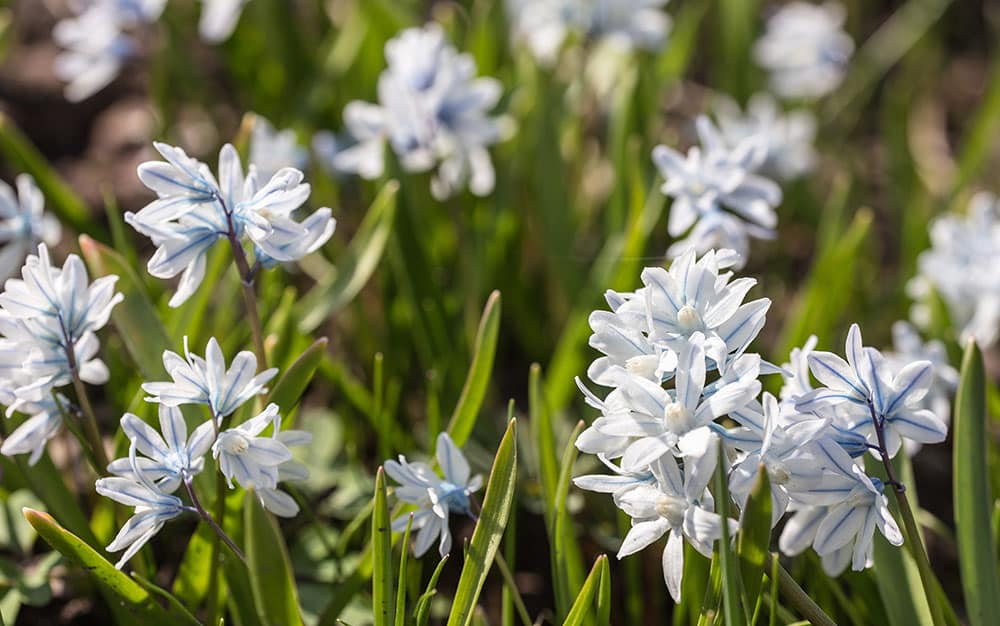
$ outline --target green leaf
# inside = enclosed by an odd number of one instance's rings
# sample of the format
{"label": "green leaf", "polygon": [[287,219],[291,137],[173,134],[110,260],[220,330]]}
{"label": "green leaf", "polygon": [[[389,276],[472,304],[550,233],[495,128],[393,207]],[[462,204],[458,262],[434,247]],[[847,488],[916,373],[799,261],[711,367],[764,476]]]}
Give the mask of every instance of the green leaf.
{"label": "green leaf", "polygon": [[265,626],[293,626],[302,624],[293,572],[285,543],[275,519],[263,506],[254,493],[248,490],[244,499],[244,537],[249,578],[258,615]]}
{"label": "green leaf", "polygon": [[399,183],[393,179],[386,183],[378,194],[346,251],[340,258],[336,271],[329,279],[317,285],[303,298],[299,311],[299,327],[302,332],[309,333],[315,330],[330,316],[352,300],[367,282],[380,262],[393,226]]}
{"label": "green leaf", "polygon": [[982,356],[974,341],[968,341],[963,359],[960,380],[955,404],[954,443],[954,503],[960,572],[969,621],[974,626],[1000,624],[1000,579],[997,568],[995,539],[991,531],[992,500],[987,459],[987,420],[985,393],[986,384]]}
{"label": "green leaf", "polygon": [[610,567],[606,558],[601,562],[600,577],[596,601],[596,626],[610,626],[611,612],[611,582]]}
{"label": "green leaf", "polygon": [[172,344],[148,295],[140,278],[132,267],[121,255],[86,235],[80,235],[79,246],[91,272],[97,276],[115,275],[119,277],[116,287],[125,297],[112,311],[112,320],[126,348],[146,380],[157,380],[163,377],[162,355],[164,351],[172,348]]}
{"label": "green leaf", "polygon": [[471,622],[478,598],[501,541],[511,509],[516,481],[517,458],[516,441],[516,420],[512,419],[498,448],[488,482],[481,512],[475,528],[458,584],[446,626],[468,626]]}
{"label": "green leaf", "polygon": [[287,416],[298,403],[302,395],[311,381],[324,355],[328,341],[326,337],[321,337],[306,349],[279,377],[270,392],[265,403],[276,403],[280,408],[283,416]]}
{"label": "green leaf", "polygon": [[719,463],[715,478],[715,495],[718,512],[722,519],[721,529],[722,533],[717,545],[717,551],[721,575],[722,587],[722,602],[725,626],[734,626],[741,623],[740,604],[740,573],[730,542],[730,534],[728,522],[729,497],[725,451],[721,440],[719,446]]}
{"label": "green leaf", "polygon": [[179,624],[198,626],[198,622],[191,617],[187,611],[180,611],[173,605],[161,606],[151,594],[133,579],[116,568],[96,551],[79,538],[62,527],[48,514],[25,507],[22,513],[35,530],[56,550],[82,567],[104,588],[113,592],[121,602],[126,610],[134,617],[136,623],[141,623],[147,626],[175,626]]}
{"label": "green leaf", "polygon": [[429,621],[431,600],[437,593],[436,586],[442,572],[450,556],[451,555],[445,555],[438,564],[433,573],[428,583],[424,593],[419,598],[414,611],[414,617],[416,626],[426,626]]}
{"label": "green leaf", "polygon": [[408,518],[401,546],[400,562],[395,611],[395,626],[405,626],[406,622],[406,596],[407,564],[410,542],[410,536],[413,519],[413,514],[411,513]]}
{"label": "green leaf", "polygon": [[70,225],[75,231],[88,233],[102,241],[109,242],[109,236],[105,230],[91,215],[87,206],[48,163],[44,157],[16,127],[8,117],[0,112],[0,154],[4,155],[9,166],[31,175],[44,195],[49,209],[64,223]]}
{"label": "green leaf", "polygon": [[751,611],[756,607],[762,586],[771,534],[772,498],[768,472],[762,464],[759,469],[742,515],[742,522],[737,545],[737,552],[739,556],[747,608]]}
{"label": "green leaf", "polygon": [[546,505],[543,509],[547,525],[551,528],[553,522],[554,500],[559,478],[559,466],[551,414],[545,399],[541,368],[537,363],[531,365],[529,376],[529,412],[532,437],[536,444],[538,460],[539,480]]}
{"label": "green leaf", "polygon": [[388,507],[384,471],[380,466],[376,475],[374,502],[374,510],[372,518],[372,548],[373,560],[372,589],[375,626],[391,626],[394,622],[392,559],[392,542],[390,513]]}
{"label": "green leaf", "polygon": [[473,357],[465,383],[447,429],[456,446],[462,447],[471,433],[487,390],[492,371],[499,331],[501,307],[500,291],[493,291],[488,299],[482,315],[475,340]]}
{"label": "green leaf", "polygon": [[581,626],[593,607],[595,597],[598,593],[598,589],[605,575],[607,557],[601,554],[595,562],[581,589],[563,622],[563,626]]}
{"label": "green leaf", "polygon": [[572,475],[572,471],[578,452],[575,443],[585,424],[580,420],[570,435],[562,456],[560,473],[551,505],[554,510],[554,516],[550,539],[552,566],[556,600],[556,613],[559,618],[568,612],[573,597],[583,583],[582,566],[582,559],[575,535],[575,526],[566,506]]}

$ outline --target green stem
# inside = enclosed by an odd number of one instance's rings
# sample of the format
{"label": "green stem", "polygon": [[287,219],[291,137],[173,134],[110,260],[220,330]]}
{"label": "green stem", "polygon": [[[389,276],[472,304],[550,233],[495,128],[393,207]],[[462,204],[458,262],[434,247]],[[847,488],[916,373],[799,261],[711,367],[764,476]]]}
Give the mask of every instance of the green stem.
{"label": "green stem", "polygon": [[[219,601],[219,573],[221,554],[221,538],[217,533],[212,544],[208,596],[207,614],[209,617],[208,624],[219,624],[221,608]],[[215,517],[216,523],[221,527],[224,521],[225,509],[225,478],[222,473],[218,471],[216,485],[216,513]]]}
{"label": "green stem", "polygon": [[497,551],[495,558],[495,562],[500,573],[506,585],[511,593],[515,608],[524,626],[532,626],[532,621],[529,613],[517,587],[512,574],[501,552]]}
{"label": "green stem", "polygon": [[769,553],[769,565],[777,570],[777,580],[780,592],[787,602],[815,626],[836,626],[835,622],[823,610],[798,584],[786,570],[781,566],[777,556],[773,553]]}
{"label": "green stem", "polygon": [[96,465],[95,469],[100,476],[108,475],[107,469],[109,462],[99,431],[95,414],[82,380],[80,378],[74,363],[71,363],[71,371],[73,383],[82,415],[85,435],[92,449]]}

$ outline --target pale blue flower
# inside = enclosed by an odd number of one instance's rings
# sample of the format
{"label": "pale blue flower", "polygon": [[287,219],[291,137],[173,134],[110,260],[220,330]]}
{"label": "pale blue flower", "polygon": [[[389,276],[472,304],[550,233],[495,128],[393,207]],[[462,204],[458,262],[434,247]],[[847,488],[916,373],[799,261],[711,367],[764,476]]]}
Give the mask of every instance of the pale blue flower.
{"label": "pale blue flower", "polygon": [[102,495],[127,506],[135,507],[133,516],[129,518],[113,540],[106,548],[110,552],[125,551],[115,566],[120,569],[154,536],[159,532],[166,522],[180,515],[188,509],[178,497],[161,492],[151,485],[131,479],[116,476],[98,479],[95,490]]}
{"label": "pale blue flower", "polygon": [[215,439],[215,427],[211,421],[203,422],[188,438],[186,422],[179,408],[159,404],[159,419],[161,434],[134,414],[126,413],[120,420],[122,429],[136,451],[145,455],[140,457],[116,459],[110,463],[107,469],[112,474],[127,477],[140,473],[159,490],[165,493],[172,493],[187,479],[201,472],[204,466],[204,458]]}
{"label": "pale blue flower", "polygon": [[295,131],[290,129],[277,130],[270,121],[259,115],[254,115],[249,142],[249,162],[255,165],[259,178],[266,180],[270,178],[280,170],[287,167],[303,170],[308,163],[308,151],[298,143]]}
{"label": "pale blue flower", "polygon": [[893,372],[879,350],[863,346],[859,327],[855,323],[851,328],[845,345],[847,361],[830,352],[816,351],[809,355],[808,360],[811,372],[825,387],[815,389],[796,401],[796,408],[802,412],[823,411],[832,406],[835,411],[846,412],[857,420],[851,429],[864,433],[872,445],[879,445],[877,434],[880,429],[885,439],[886,451],[890,457],[895,456],[904,438],[920,443],[939,443],[947,436],[947,425],[931,411],[920,407],[920,402],[926,394],[933,380],[933,365],[927,360],[911,362]]}
{"label": "pale blue flower", "polygon": [[0,263],[0,278],[4,279],[16,273],[24,261],[27,254],[41,241],[52,247],[59,242],[61,234],[61,225],[53,215],[44,213],[44,197],[31,176],[27,174],[21,174],[16,178],[17,194],[16,198],[10,186],[0,181]]}
{"label": "pale blue flower", "polygon": [[846,12],[843,6],[835,1],[819,5],[796,1],[785,5],[768,19],[765,33],[756,43],[753,50],[754,58],[769,74],[771,89],[780,97],[794,99],[810,99],[822,97],[837,88],[843,80],[847,64],[854,49],[854,44],[850,36],[843,31]]}
{"label": "pale blue flower", "polygon": [[186,155],[182,149],[155,142],[157,149],[167,161],[145,162],[138,167],[138,174],[143,183],[160,197],[136,213],[125,213],[125,221],[141,233],[149,236],[158,247],[148,264],[149,273],[160,278],[171,278],[182,273],[178,289],[170,301],[171,306],[179,306],[191,296],[203,280],[208,250],[220,239],[251,240],[260,265],[271,267],[279,262],[294,261],[317,249],[330,238],[336,226],[329,208],[321,208],[301,224],[290,217],[309,197],[312,188],[303,181],[303,173],[293,168],[281,168],[260,187],[254,165],[245,175],[237,151],[227,143],[220,151],[218,181],[206,165]]}
{"label": "pale blue flower", "polygon": [[[443,474],[443,479],[427,463],[407,461],[401,454],[398,461],[389,460],[384,463],[385,473],[399,484],[393,492],[400,501],[419,507],[413,514],[412,529],[417,532],[413,545],[414,555],[421,556],[428,550],[436,538],[440,537],[439,552],[442,557],[450,552],[452,541],[448,523],[451,512],[472,516],[470,496],[482,487],[482,476],[472,476],[468,462],[447,433],[442,432],[437,438],[436,451],[437,460]],[[410,514],[405,514],[392,521],[393,531],[405,530]]]}
{"label": "pale blue flower", "polygon": [[668,249],[668,256],[677,257],[689,251],[703,253],[714,248],[733,249],[745,262],[749,249],[749,238],[774,239],[777,217],[774,209],[782,200],[781,188],[771,180],[753,173],[762,164],[766,154],[766,146],[758,135],[748,137],[734,148],[730,148],[707,117],[700,116],[696,124],[702,147],[692,147],[685,156],[666,146],[660,144],[653,149],[652,157],[665,181],[660,191],[672,198],[667,231],[674,239],[688,234]]}
{"label": "pale blue flower", "polygon": [[259,434],[278,419],[278,405],[271,403],[259,414],[236,427],[222,431],[212,446],[213,457],[217,459],[220,470],[226,478],[231,489],[234,480],[245,488],[254,488],[275,489],[279,480],[279,466],[293,459],[291,453],[282,441],[275,437],[263,437]]}
{"label": "pale blue flower", "polygon": [[489,116],[489,111],[496,106],[502,91],[500,83],[493,78],[476,78],[475,62],[470,55],[460,53],[446,41],[443,30],[434,23],[421,28],[409,28],[386,43],[385,52],[388,65],[378,80],[378,104],[353,101],[344,108],[345,125],[357,144],[337,151],[332,165],[340,171],[353,172],[370,179],[380,177],[384,170],[384,146],[387,142],[395,153],[403,169],[409,172],[422,172],[437,168],[432,181],[432,193],[439,199],[451,196],[466,184],[472,193],[482,196],[490,193],[494,187],[495,175],[487,148],[501,140],[505,133],[503,121]]}
{"label": "pale blue flower", "polygon": [[255,396],[267,392],[265,385],[279,372],[275,367],[257,374],[257,357],[252,351],[239,351],[227,370],[224,356],[217,340],[213,337],[209,339],[204,358],[190,352],[186,336],[184,342],[184,358],[172,351],[164,351],[163,358],[164,368],[171,377],[173,382],[144,383],[141,388],[150,395],[146,400],[174,407],[186,404],[206,404],[215,418],[220,421]]}
{"label": "pale blue flower", "polygon": [[[649,467],[655,478],[655,484],[643,484],[614,495],[615,505],[632,518],[632,527],[624,539],[617,555],[620,559],[644,549],[664,535],[669,533],[662,557],[662,566],[665,584],[675,602],[680,602],[683,567],[684,544],[685,540],[702,555],[711,558],[713,542],[721,537],[723,518],[713,511],[715,502],[706,487],[714,472],[718,458],[718,447],[711,440],[702,455],[684,459],[683,476],[673,456],[667,455],[660,458]],[[726,520],[731,532],[735,532],[736,524],[735,520]]]}

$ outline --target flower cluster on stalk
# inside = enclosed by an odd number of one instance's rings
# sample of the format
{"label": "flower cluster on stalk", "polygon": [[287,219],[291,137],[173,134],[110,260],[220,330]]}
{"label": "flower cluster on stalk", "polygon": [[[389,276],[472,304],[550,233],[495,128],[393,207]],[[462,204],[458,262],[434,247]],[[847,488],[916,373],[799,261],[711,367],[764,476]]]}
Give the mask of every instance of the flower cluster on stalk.
{"label": "flower cluster on stalk", "polygon": [[[187,155],[182,149],[161,143],[154,143],[165,161],[145,162],[138,167],[138,174],[143,183],[157,194],[158,199],[137,212],[124,214],[126,222],[153,241],[158,249],[148,263],[148,272],[159,278],[171,278],[180,274],[181,279],[169,305],[176,307],[186,301],[200,285],[204,277],[208,250],[220,239],[229,239],[244,282],[251,282],[259,268],[269,268],[281,262],[296,261],[321,247],[332,235],[336,224],[329,208],[320,208],[299,223],[292,216],[308,199],[311,189],[302,172],[292,167],[281,168],[266,181],[259,179],[255,165],[251,164],[245,174],[236,149],[228,143],[220,150],[217,180],[207,165]],[[254,255],[253,266],[247,258],[242,244],[246,239],[252,244]]]}
{"label": "flower cluster on stalk", "polygon": [[[62,268],[53,265],[47,245],[40,243],[36,253],[27,257],[19,278],[8,278],[0,295],[0,402],[6,406],[8,417],[17,412],[31,416],[4,441],[0,450],[4,455],[30,454],[29,463],[37,463],[48,440],[58,432],[65,412],[76,412],[68,399],[55,390],[73,383],[103,384],[109,379],[108,369],[98,355],[100,343],[96,333],[107,324],[113,308],[124,298],[114,290],[118,276],[106,276],[90,282],[84,262],[75,254],[70,254]],[[90,445],[99,446],[100,442],[92,441]]]}
{"label": "flower cluster on stalk", "polygon": [[[198,515],[215,527],[211,516],[200,504],[193,478],[205,469],[205,458],[210,452],[217,468],[232,490],[234,482],[247,489],[252,488],[264,507],[279,516],[290,517],[298,513],[299,507],[294,498],[278,488],[279,483],[289,480],[302,480],[308,477],[308,469],[292,457],[291,447],[306,445],[312,440],[308,431],[282,430],[279,407],[272,403],[261,412],[237,425],[229,424],[235,411],[266,391],[265,384],[278,373],[274,368],[257,374],[257,357],[250,351],[239,352],[227,368],[219,343],[212,337],[203,357],[189,352],[185,338],[184,356],[167,350],[162,357],[164,366],[172,381],[143,384],[147,402],[158,404],[159,431],[130,412],[121,417],[121,427],[129,442],[128,456],[111,461],[107,469],[112,476],[98,479],[96,485],[98,493],[125,505],[135,507],[135,512],[107,547],[110,552],[124,551],[116,566],[120,568],[171,519],[186,512]],[[210,415],[189,432],[190,419],[180,409],[187,405],[203,405]],[[188,503],[175,494],[182,486]]]}
{"label": "flower cluster on stalk", "polygon": [[486,77],[476,78],[476,65],[471,55],[459,53],[447,40],[439,25],[431,23],[424,27],[407,29],[385,44],[387,66],[378,79],[378,104],[354,101],[344,108],[344,122],[354,144],[337,151],[332,164],[337,170],[356,173],[368,179],[380,178],[386,168],[385,145],[389,145],[400,165],[407,172],[435,171],[431,185],[432,192],[438,200],[451,196],[466,186],[474,194],[482,196],[493,192],[495,175],[488,148],[505,137],[505,120],[489,116],[503,92],[499,81]]}
{"label": "flower cluster on stalk", "polygon": [[[668,534],[663,556],[663,575],[671,596],[679,601],[682,581],[684,540],[707,557],[726,523],[734,533],[743,515],[724,519],[708,486],[713,474],[724,470],[732,500],[725,509],[741,512],[760,471],[766,471],[771,488],[773,527],[788,514],[778,542],[784,554],[796,554],[810,546],[820,555],[827,573],[837,575],[850,564],[855,571],[870,566],[875,529],[897,546],[904,538],[889,512],[885,482],[865,472],[863,460],[868,451],[879,461],[894,456],[904,442],[936,443],[946,438],[947,425],[922,403],[934,381],[933,364],[901,350],[887,359],[876,349],[863,346],[859,328],[852,325],[846,345],[846,360],[832,353],[815,351],[815,339],[793,352],[790,363],[778,368],[748,349],[764,325],[770,300],[743,301],[757,281],[724,271],[738,264],[735,252],[715,249],[699,258],[690,250],[666,268],[645,268],[641,288],[629,293],[607,292],[610,311],[595,311],[591,316],[590,345],[602,353],[587,370],[592,383],[612,389],[599,395],[578,381],[588,403],[601,414],[576,440],[577,448],[596,457],[613,473],[579,476],[574,482],[583,489],[611,494],[616,505],[632,518],[632,528],[622,542],[619,557],[633,554]],[[761,391],[760,375],[781,374],[785,383],[779,398]]]}

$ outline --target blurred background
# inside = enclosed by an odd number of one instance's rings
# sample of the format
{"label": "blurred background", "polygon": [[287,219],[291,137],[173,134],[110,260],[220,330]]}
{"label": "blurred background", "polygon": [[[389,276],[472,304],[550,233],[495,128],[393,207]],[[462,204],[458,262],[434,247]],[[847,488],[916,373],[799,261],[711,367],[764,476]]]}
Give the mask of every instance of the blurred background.
{"label": "blurred background", "polygon": [[[244,152],[260,119],[290,131],[306,156],[313,206],[332,206],[338,230],[319,258],[261,280],[264,317],[278,308],[298,317],[281,340],[293,357],[312,336],[327,335],[331,345],[300,411],[316,440],[309,453],[313,476],[303,489],[312,511],[285,525],[309,618],[323,622],[365,539],[351,525],[369,504],[374,470],[386,457],[427,454],[461,392],[480,315],[492,290],[503,294],[499,342],[486,402],[466,450],[476,471],[487,472],[512,399],[516,416],[550,413],[560,452],[578,420],[593,420],[573,381],[597,354],[587,346],[589,312],[602,307],[605,289],[634,290],[642,267],[665,263],[667,202],[649,152],[659,143],[683,150],[697,141],[692,121],[723,93],[743,104],[767,83],[749,50],[778,4],[756,0],[670,0],[672,29],[662,50],[605,55],[587,41],[571,41],[552,68],[542,67],[514,40],[502,0],[253,0],[247,3],[233,36],[216,45],[197,35],[199,1],[171,0],[158,22],[136,28],[133,50],[116,79],[90,98],[71,103],[54,68],[59,51],[52,28],[74,10],[61,0],[2,0],[0,10],[0,176],[9,181],[39,156],[86,209],[64,228],[96,234],[142,267],[153,248],[120,220],[152,199],[134,173],[138,163],[158,158],[150,142],[163,139],[214,166],[220,145],[231,140]],[[776,241],[755,241],[744,274],[760,281],[751,295],[774,301],[756,351],[777,364],[814,333],[822,349],[840,350],[849,323],[862,322],[867,344],[891,347],[891,324],[908,317],[912,303],[905,288],[929,242],[927,227],[934,215],[964,209],[973,191],[995,190],[1000,168],[1000,56],[996,55],[1000,2],[848,0],[845,28],[857,45],[841,87],[820,101],[800,104],[815,114],[817,160],[812,172],[785,184]],[[320,131],[343,132],[342,110],[352,100],[374,101],[385,42],[403,29],[430,21],[440,22],[454,46],[473,55],[480,75],[499,78],[504,88],[499,107],[514,132],[491,150],[497,175],[495,192],[480,199],[466,192],[439,203],[429,197],[429,174],[405,174],[391,167],[382,180],[367,181],[332,171],[314,139]],[[11,572],[41,566],[28,541],[19,545],[14,521],[0,522],[8,548],[0,559],[1,600],[21,606],[18,624],[102,624],[101,604],[71,592],[84,582],[57,568],[31,587]],[[517,513],[504,548],[531,612],[553,605],[534,433],[523,427]],[[926,447],[913,462],[933,562],[949,592],[959,599],[951,514],[950,444]],[[612,564],[617,624],[643,624],[669,610],[654,551]],[[813,554],[792,572],[844,622],[885,623],[868,572],[846,574],[830,585],[808,576],[819,567]],[[573,490],[569,498],[581,562],[614,550],[621,523],[609,501]],[[250,345],[246,336],[225,336],[241,313],[234,279],[215,261],[217,288],[204,295],[213,314],[190,341],[200,348],[212,334],[224,337],[228,352]],[[373,263],[371,278],[351,302],[331,302],[321,293],[345,260]],[[189,526],[177,524],[155,548],[163,563],[157,582],[170,586]],[[400,180],[391,234],[379,229],[378,198],[390,177]],[[101,417],[110,433],[130,390],[109,385]],[[494,573],[481,600],[491,623],[501,623],[502,585]],[[944,340],[955,364],[959,353],[956,335],[939,315],[926,333]],[[130,380],[127,360],[108,338],[112,381]],[[340,614],[347,623],[364,624],[365,596],[358,593]],[[171,290],[141,271],[150,292],[162,308]],[[529,371],[537,362],[542,399],[529,397]],[[455,518],[452,527],[458,539],[470,535],[472,523]],[[441,586],[453,586],[459,563],[449,563]],[[73,202],[46,195],[58,214]],[[1000,371],[996,350],[986,352],[990,372]],[[75,248],[74,237],[63,235],[64,252]],[[582,459],[574,474],[595,470]],[[372,231],[386,235],[372,249]]]}

